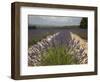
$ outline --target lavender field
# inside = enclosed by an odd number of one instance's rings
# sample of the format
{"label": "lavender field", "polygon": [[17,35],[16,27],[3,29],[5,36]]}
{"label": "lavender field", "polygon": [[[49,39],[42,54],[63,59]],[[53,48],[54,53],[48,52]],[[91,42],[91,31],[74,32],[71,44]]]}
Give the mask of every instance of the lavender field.
{"label": "lavender field", "polygon": [[[33,39],[35,40],[36,38],[36,42],[34,41],[33,40],[33,44],[28,44],[30,45],[28,51],[28,62],[29,60],[28,65],[31,66],[40,66],[44,65],[42,66],[51,65],[57,65],[74,64],[86,64],[87,62],[87,31],[86,29],[82,29],[78,28],[76,29],[34,29],[29,30],[28,34],[29,42],[31,43]],[[55,58],[54,56],[55,54]]]}

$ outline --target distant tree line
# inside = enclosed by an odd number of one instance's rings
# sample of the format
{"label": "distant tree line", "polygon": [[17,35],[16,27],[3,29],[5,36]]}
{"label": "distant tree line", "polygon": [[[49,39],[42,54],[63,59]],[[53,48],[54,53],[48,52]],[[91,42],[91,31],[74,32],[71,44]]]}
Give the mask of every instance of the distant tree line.
{"label": "distant tree line", "polygon": [[28,29],[36,29],[38,27],[34,26],[28,26]]}

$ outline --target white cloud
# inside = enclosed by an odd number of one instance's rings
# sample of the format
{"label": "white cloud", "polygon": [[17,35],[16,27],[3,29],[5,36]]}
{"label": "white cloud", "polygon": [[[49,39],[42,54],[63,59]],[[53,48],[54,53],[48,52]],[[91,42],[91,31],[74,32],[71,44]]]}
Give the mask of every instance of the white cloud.
{"label": "white cloud", "polygon": [[32,15],[28,16],[28,18],[29,22],[28,20],[30,26],[31,25],[46,25],[51,26],[49,25],[56,26],[61,26],[74,25],[79,25],[82,18],[80,17],[70,17],[56,16],[37,16]]}

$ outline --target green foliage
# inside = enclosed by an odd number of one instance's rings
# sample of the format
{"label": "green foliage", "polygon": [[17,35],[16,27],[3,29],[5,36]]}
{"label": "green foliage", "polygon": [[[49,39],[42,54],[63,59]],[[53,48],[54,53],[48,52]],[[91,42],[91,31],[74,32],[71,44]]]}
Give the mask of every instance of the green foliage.
{"label": "green foliage", "polygon": [[66,65],[71,64],[78,64],[78,61],[76,57],[72,54],[70,53],[72,52],[68,51],[69,49],[64,48],[66,47],[57,47],[55,48],[54,46],[53,48],[49,48],[47,52],[43,53],[41,57],[41,65],[45,66],[50,65],[63,65],[68,64]]}
{"label": "green foliage", "polygon": [[88,26],[88,19],[86,18],[82,18],[82,19],[80,23],[80,28],[86,29]]}
{"label": "green foliage", "polygon": [[31,41],[28,42],[28,45],[29,47],[37,43],[37,42],[42,40],[42,39],[47,37],[48,36],[54,34],[51,32],[47,32],[45,33],[41,34],[43,35],[33,37],[31,40]]}
{"label": "green foliage", "polygon": [[28,45],[29,47],[35,44],[39,41],[41,40],[41,38],[35,37],[36,38],[32,38],[32,40],[28,42]]}

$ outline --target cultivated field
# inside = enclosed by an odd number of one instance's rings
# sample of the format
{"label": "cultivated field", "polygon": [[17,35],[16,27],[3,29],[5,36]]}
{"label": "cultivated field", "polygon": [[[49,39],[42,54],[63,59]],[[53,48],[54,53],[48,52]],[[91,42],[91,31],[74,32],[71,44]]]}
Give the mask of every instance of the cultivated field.
{"label": "cultivated field", "polygon": [[74,28],[70,28],[66,29],[68,28],[56,29],[58,28],[54,29],[41,28],[39,29],[29,29],[28,32],[28,47],[29,45],[28,52],[28,65],[31,66],[39,66],[56,65],[63,65],[67,64],[65,65],[74,64],[84,64],[88,63],[87,60],[88,62],[87,50],[88,52],[87,43],[87,29]]}

